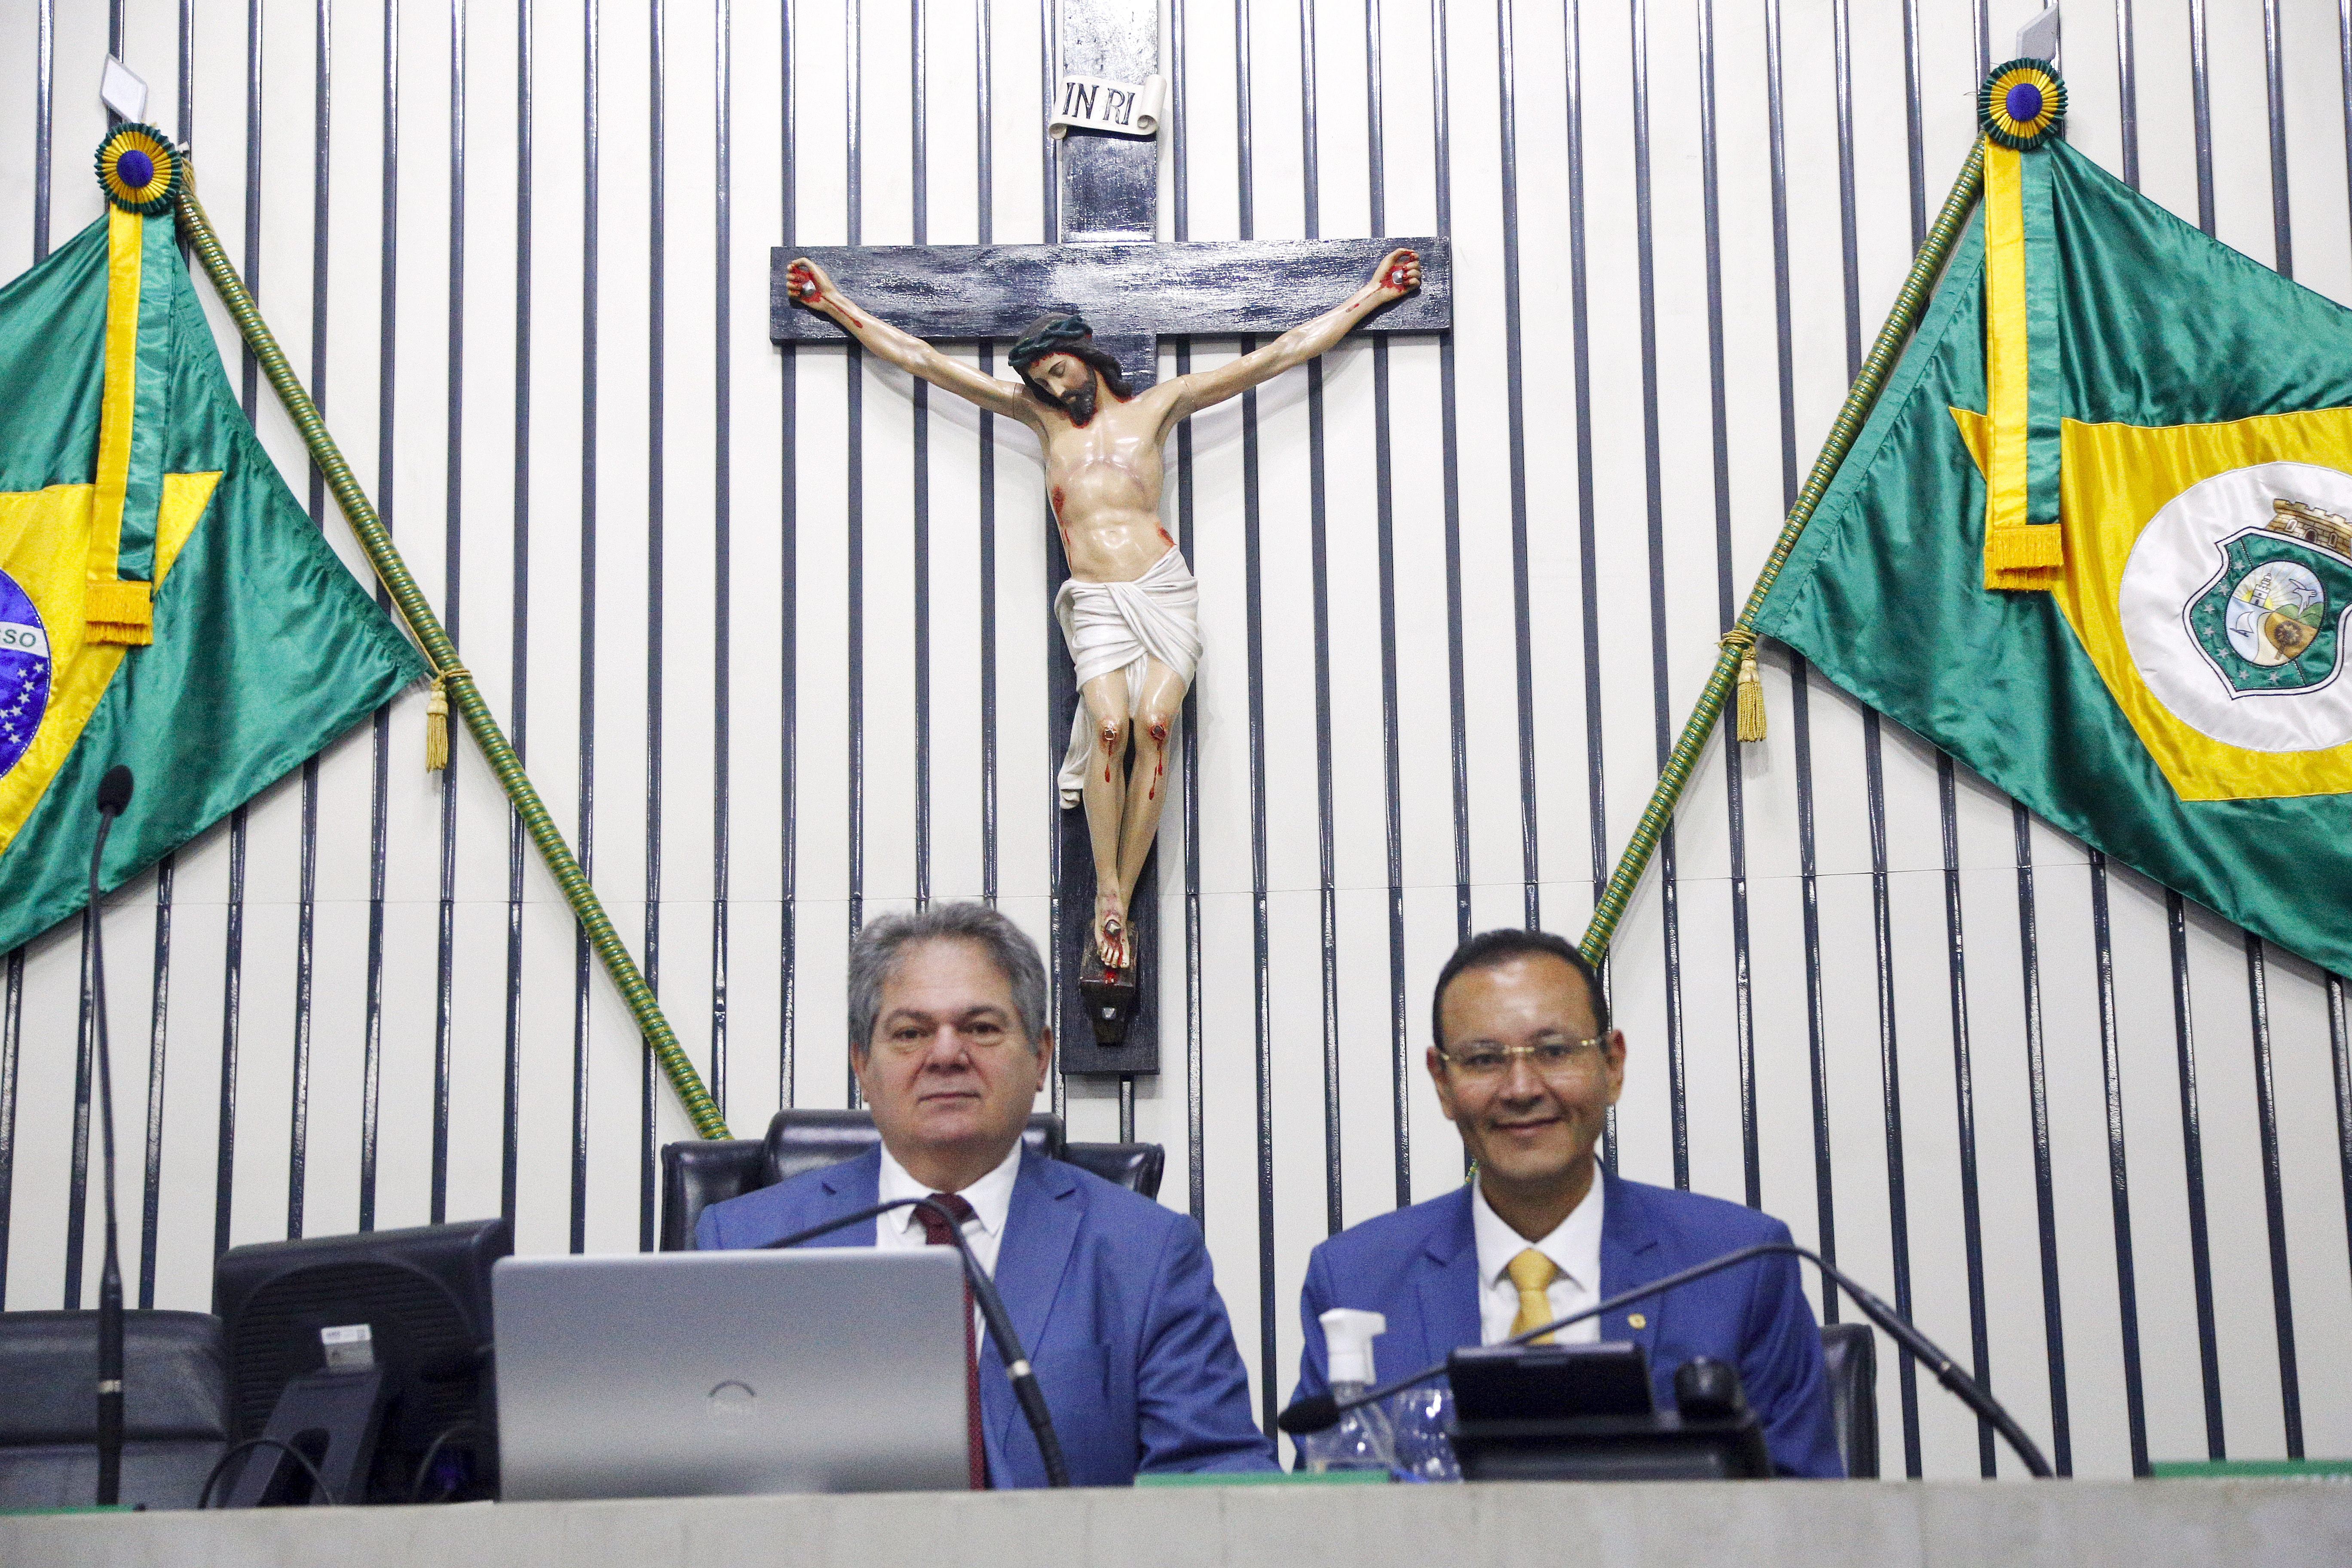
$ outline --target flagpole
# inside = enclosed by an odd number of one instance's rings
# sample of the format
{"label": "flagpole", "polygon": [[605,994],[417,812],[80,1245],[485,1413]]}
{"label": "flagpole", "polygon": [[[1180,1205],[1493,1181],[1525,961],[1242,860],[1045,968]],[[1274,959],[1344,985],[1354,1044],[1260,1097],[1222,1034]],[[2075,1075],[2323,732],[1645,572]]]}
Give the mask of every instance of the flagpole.
{"label": "flagpole", "polygon": [[309,452],[406,625],[432,663],[437,682],[454,701],[635,1019],[647,1048],[654,1054],[700,1135],[710,1140],[730,1136],[722,1115],[673,1033],[656,997],[613,926],[586,875],[556,826],[435,612],[414,579],[257,310],[257,306],[227,258],[189,181],[176,197],[179,221],[216,290],[309,448]]}
{"label": "flagpole", "polygon": [[1752,624],[1808,521],[1859,435],[1919,316],[1981,189],[1985,142],[1979,137],[1923,242],[1892,309],[1852,386],[1793,507],[1733,626],[1721,637],[1717,660],[1597,904],[1579,949],[1589,961],[1599,962],[1654,852],[1740,670],[1758,641]]}

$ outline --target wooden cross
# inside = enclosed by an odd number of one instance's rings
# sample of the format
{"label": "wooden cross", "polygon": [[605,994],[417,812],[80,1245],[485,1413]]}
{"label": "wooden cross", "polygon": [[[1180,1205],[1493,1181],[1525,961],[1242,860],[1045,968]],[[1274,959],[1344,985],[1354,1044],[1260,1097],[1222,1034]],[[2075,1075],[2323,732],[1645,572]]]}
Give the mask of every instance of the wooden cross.
{"label": "wooden cross", "polygon": [[[1388,250],[1407,246],[1421,256],[1421,290],[1365,320],[1359,331],[1425,334],[1450,329],[1450,244],[1443,237],[1155,243],[1158,141],[1072,128],[1058,143],[1060,244],[1028,246],[935,246],[780,248],[772,253],[771,338],[779,343],[847,340],[830,320],[792,303],[785,270],[794,256],[810,257],[874,316],[930,342],[1014,341],[1039,314],[1074,310],[1092,325],[1095,343],[1115,356],[1137,392],[1154,383],[1160,337],[1271,337],[1303,322],[1357,289]],[[1094,883],[1092,851],[1084,810],[1061,812],[1055,969],[1065,980],[1054,1023],[1065,1074],[1158,1072],[1159,936],[1156,855],[1146,862],[1128,905],[1141,989],[1122,1044],[1099,1045],[1076,984],[1088,952]],[[1140,83],[1160,68],[1157,0],[1064,0],[1061,75]],[[1078,694],[1058,631],[1053,632],[1048,728],[1057,759]],[[1049,524],[1047,606],[1068,573],[1056,533]]]}

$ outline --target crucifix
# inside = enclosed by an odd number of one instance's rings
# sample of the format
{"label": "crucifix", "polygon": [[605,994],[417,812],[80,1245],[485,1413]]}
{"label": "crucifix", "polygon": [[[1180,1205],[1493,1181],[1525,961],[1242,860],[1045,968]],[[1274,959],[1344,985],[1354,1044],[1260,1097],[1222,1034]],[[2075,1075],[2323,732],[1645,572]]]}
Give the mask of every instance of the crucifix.
{"label": "crucifix", "polygon": [[[1054,1018],[1065,1073],[1157,1072],[1157,879],[1152,848],[1166,793],[1172,722],[1201,655],[1192,576],[1160,521],[1161,445],[1181,419],[1325,352],[1349,331],[1428,333],[1450,328],[1450,250],[1444,238],[1156,243],[1159,17],[1155,0],[1065,0],[1053,131],[1058,142],[1059,245],[779,248],[772,252],[771,337],[777,342],[856,339],[869,351],[1038,435],[1052,505],[1048,591],[1069,657],[1053,659],[1048,681],[1055,735],[1068,737],[1057,782],[1062,805],[1055,968],[1073,976]],[[1155,385],[1160,336],[1275,339],[1222,368]],[[929,348],[933,341],[1010,341],[1016,381],[993,380]]]}

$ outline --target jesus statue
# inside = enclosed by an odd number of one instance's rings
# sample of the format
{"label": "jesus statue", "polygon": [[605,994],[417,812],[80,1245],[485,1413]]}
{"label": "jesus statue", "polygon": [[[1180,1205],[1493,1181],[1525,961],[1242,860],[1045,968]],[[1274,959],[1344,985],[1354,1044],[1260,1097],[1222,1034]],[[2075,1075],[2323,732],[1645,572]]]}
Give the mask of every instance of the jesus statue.
{"label": "jesus statue", "polygon": [[875,355],[1037,434],[1045,457],[1045,481],[1070,573],[1054,605],[1082,693],[1058,782],[1062,806],[1085,805],[1097,875],[1092,942],[1101,965],[1122,975],[1132,964],[1127,902],[1155,839],[1163,806],[1169,735],[1201,657],[1196,582],[1160,521],[1164,444],[1181,421],[1326,353],[1370,312],[1417,289],[1422,272],[1415,252],[1398,248],[1381,259],[1370,280],[1336,308],[1228,364],[1132,392],[1113,355],[1095,346],[1088,323],[1075,314],[1046,315],[1034,322],[1008,355],[1022,385],[993,380],[864,310],[806,258],[789,264],[786,287],[795,303],[830,318]]}

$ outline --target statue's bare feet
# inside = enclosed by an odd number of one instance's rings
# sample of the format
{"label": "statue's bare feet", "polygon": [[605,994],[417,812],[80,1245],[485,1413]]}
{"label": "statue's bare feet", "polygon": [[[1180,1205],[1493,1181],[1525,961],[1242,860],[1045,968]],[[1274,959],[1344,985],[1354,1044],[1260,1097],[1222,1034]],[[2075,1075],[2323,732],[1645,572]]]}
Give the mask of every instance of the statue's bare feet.
{"label": "statue's bare feet", "polygon": [[1106,969],[1124,972],[1130,964],[1123,900],[1115,892],[1103,889],[1097,893],[1095,914],[1095,944],[1097,952]]}

